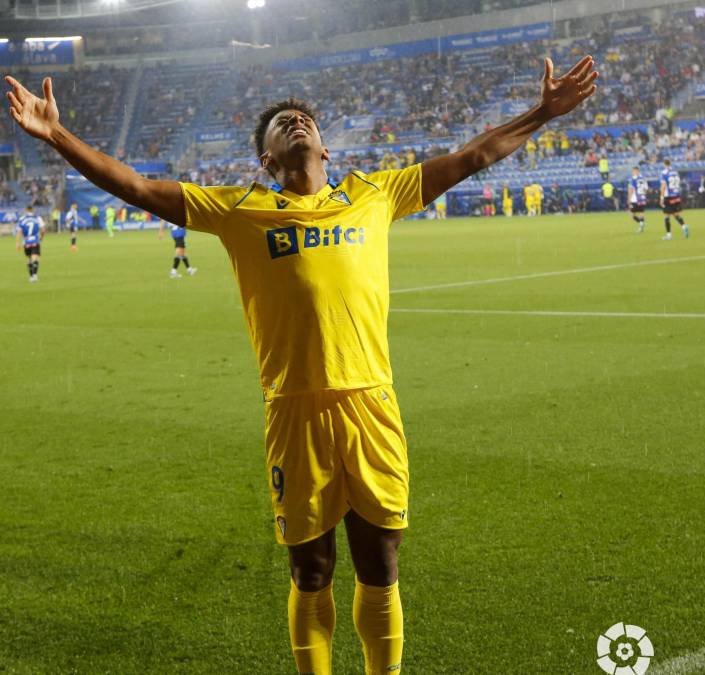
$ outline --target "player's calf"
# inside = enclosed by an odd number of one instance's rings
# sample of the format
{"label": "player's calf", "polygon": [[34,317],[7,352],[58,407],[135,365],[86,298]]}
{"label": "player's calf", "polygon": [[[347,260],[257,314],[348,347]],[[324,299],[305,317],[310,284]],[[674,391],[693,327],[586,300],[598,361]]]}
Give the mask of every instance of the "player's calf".
{"label": "player's calf", "polygon": [[675,217],[677,221],[680,225],[684,234],[685,238],[689,238],[689,228],[680,214],[676,214]]}

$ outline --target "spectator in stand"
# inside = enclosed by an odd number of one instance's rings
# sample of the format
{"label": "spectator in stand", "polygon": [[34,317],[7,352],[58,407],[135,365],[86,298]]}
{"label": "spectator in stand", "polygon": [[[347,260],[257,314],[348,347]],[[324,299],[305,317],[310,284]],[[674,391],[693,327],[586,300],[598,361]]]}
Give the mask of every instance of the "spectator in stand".
{"label": "spectator in stand", "polygon": [[603,153],[600,158],[598,164],[598,170],[604,182],[609,179],[609,160],[606,153]]}
{"label": "spectator in stand", "polygon": [[408,148],[405,153],[405,166],[413,166],[416,162],[416,153],[412,148]]}
{"label": "spectator in stand", "polygon": [[533,138],[529,138],[525,145],[530,169],[535,169],[537,164],[537,145]]}
{"label": "spectator in stand", "polygon": [[95,230],[100,229],[99,210],[98,205],[92,204],[89,208],[89,213],[91,217],[91,227]]}
{"label": "spectator in stand", "polygon": [[53,208],[52,208],[50,216],[51,220],[52,231],[56,232],[60,232],[60,225],[61,211],[55,204]]}
{"label": "spectator in stand", "polygon": [[508,182],[505,182],[503,186],[502,193],[502,204],[503,214],[507,217],[511,217],[513,214],[513,198],[511,190]]}
{"label": "spectator in stand", "polygon": [[590,149],[587,153],[585,157],[584,164],[585,167],[594,167],[598,165],[599,160],[594,150]]}
{"label": "spectator in stand", "polygon": [[483,216],[492,216],[495,214],[494,197],[494,191],[492,185],[488,183],[486,183],[483,188]]}
{"label": "spectator in stand", "polygon": [[563,213],[563,193],[558,183],[554,182],[549,191],[547,202],[547,212],[554,214]]}
{"label": "spectator in stand", "polygon": [[604,209],[609,211],[613,210],[615,211],[619,210],[619,202],[613,184],[606,180],[601,187],[601,193],[603,200]]}

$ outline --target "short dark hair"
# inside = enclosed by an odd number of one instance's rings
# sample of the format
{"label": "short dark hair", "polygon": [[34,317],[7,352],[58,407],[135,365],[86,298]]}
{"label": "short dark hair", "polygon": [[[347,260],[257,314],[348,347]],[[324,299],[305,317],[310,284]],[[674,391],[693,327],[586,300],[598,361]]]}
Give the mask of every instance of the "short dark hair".
{"label": "short dark hair", "polygon": [[254,138],[258,158],[265,152],[264,144],[264,140],[267,129],[270,122],[277,114],[285,110],[296,110],[310,117],[320,131],[315,117],[316,113],[311,105],[302,100],[292,97],[275,103],[266,108],[260,115],[254,131]]}
{"label": "short dark hair", "polygon": [[666,166],[670,166],[671,164],[670,160],[669,159],[665,159],[664,161],[664,165]]}

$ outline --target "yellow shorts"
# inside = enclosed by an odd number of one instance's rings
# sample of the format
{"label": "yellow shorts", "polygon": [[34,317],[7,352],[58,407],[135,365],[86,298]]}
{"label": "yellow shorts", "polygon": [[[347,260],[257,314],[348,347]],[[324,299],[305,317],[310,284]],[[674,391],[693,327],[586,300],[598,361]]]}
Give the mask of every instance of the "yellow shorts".
{"label": "yellow shorts", "polygon": [[265,404],[265,435],[267,470],[275,519],[275,534],[279,543],[287,545],[300,544],[318,537],[334,527],[351,508],[368,522],[388,529],[401,529],[407,527],[409,483],[407,449],[395,393],[390,385],[373,388],[343,391],[325,391],[275,398]]}

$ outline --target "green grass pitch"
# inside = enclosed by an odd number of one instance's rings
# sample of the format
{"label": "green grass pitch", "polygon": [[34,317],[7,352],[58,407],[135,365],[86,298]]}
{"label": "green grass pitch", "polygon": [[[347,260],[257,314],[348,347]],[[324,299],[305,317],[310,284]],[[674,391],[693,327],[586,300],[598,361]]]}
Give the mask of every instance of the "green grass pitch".
{"label": "green grass pitch", "polygon": [[[705,292],[705,212],[691,211],[689,241],[675,228],[673,242],[662,242],[662,216],[648,212],[646,233],[639,235],[627,214],[503,219],[457,219],[396,223],[390,234],[391,288],[420,290],[393,294],[389,328],[396,385],[409,442],[412,482],[410,525],[401,550],[401,584],[406,636],[404,673],[595,673],[597,635],[619,620],[643,626],[655,646],[653,666],[705,648]],[[189,253],[198,275],[170,280],[171,242],[147,233],[80,234],[78,253],[70,253],[67,234],[46,236],[38,284],[28,284],[24,260],[9,237],[0,240],[0,673],[293,673],[286,623],[288,580],[285,552],[274,541],[263,455],[262,406],[256,370],[228,261],[216,238],[190,233]],[[352,570],[342,530],[335,586],[338,618],[334,647],[336,674],[362,673],[362,660],[351,618]]]}

